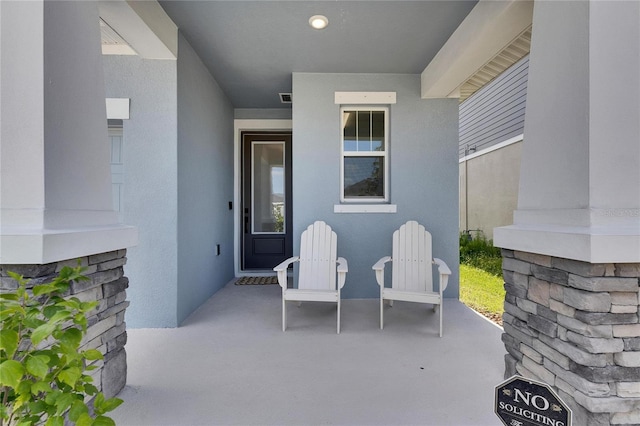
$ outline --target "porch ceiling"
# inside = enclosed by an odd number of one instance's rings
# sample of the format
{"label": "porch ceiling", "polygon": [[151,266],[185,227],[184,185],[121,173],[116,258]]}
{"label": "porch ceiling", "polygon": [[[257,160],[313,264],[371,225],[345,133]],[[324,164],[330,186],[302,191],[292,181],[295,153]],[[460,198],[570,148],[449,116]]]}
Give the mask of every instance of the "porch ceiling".
{"label": "porch ceiling", "polygon": [[[198,54],[236,108],[281,108],[290,106],[281,103],[278,93],[291,92],[291,72],[350,73],[399,73],[420,74],[478,1],[201,1],[160,1],[160,4]],[[325,15],[330,22],[325,30],[313,30],[308,23],[309,17],[317,14]]]}

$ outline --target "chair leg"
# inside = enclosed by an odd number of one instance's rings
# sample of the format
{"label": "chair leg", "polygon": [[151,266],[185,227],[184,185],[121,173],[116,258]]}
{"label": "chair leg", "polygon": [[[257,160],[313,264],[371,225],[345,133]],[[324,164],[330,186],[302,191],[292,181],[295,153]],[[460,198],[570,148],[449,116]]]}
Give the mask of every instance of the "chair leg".
{"label": "chair leg", "polygon": [[383,328],[383,324],[384,320],[383,318],[384,304],[384,300],[381,296],[380,298],[380,327],[381,331]]}
{"label": "chair leg", "polygon": [[442,337],[443,335],[443,301],[441,298],[439,308],[439,337]]}
{"label": "chair leg", "polygon": [[341,307],[341,303],[340,299],[338,299],[337,306],[337,334],[340,334],[340,321]]}
{"label": "chair leg", "polygon": [[284,332],[286,329],[286,301],[283,296],[282,303],[282,331]]}

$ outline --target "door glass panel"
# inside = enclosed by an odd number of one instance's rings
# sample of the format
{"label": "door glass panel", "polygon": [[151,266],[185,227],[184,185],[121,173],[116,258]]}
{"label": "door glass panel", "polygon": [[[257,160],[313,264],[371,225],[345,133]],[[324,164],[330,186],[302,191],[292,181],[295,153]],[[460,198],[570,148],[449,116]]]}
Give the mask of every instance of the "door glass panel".
{"label": "door glass panel", "polygon": [[252,202],[253,214],[252,233],[284,233],[285,227],[285,187],[284,164],[284,142],[253,142],[252,147]]}

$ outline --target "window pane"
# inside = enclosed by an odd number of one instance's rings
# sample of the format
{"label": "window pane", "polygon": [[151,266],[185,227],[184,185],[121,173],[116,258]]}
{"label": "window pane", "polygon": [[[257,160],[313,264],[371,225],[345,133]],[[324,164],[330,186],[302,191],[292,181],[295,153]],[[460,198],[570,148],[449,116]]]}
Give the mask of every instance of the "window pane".
{"label": "window pane", "polygon": [[379,151],[385,150],[385,128],[384,111],[373,111],[371,117],[372,125],[371,123],[372,133],[371,137],[372,141],[372,150]]}
{"label": "window pane", "polygon": [[356,135],[356,123],[357,115],[356,111],[344,111],[343,114],[344,114],[343,118],[344,126],[344,134],[345,138],[349,138],[353,139]]}
{"label": "window pane", "polygon": [[358,128],[358,132],[357,137],[359,141],[369,141],[371,133],[370,129],[371,123],[371,111],[358,111],[358,122],[357,124]]}
{"label": "window pane", "polygon": [[346,140],[345,138],[344,145],[344,151],[358,151],[358,149],[357,142],[354,140]]}
{"label": "window pane", "polygon": [[384,198],[384,157],[344,157],[344,194],[345,198],[356,197]]}
{"label": "window pane", "polygon": [[368,152],[372,151],[371,141],[369,140],[364,141],[360,140],[359,140],[357,144],[357,151],[362,152]]}

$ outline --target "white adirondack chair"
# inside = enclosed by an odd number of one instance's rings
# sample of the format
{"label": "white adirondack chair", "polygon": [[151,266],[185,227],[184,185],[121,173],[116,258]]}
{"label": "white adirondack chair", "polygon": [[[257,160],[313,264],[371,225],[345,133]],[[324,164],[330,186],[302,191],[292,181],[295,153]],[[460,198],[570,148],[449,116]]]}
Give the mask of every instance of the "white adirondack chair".
{"label": "white adirondack chair", "polygon": [[[286,301],[316,301],[337,303],[337,333],[340,334],[340,324],[341,290],[345,283],[348,266],[347,261],[341,257],[337,257],[337,235],[325,222],[316,221],[303,232],[301,237],[300,256],[289,258],[274,268],[277,273],[278,281],[282,289],[282,330],[286,330],[287,323],[286,314]],[[299,262],[298,288],[287,288],[287,268],[294,262]]]}
{"label": "white adirondack chair", "polygon": [[[383,257],[372,267],[376,274],[376,279],[380,287],[380,328],[383,329],[384,323],[384,300],[389,300],[392,306],[394,300],[434,304],[434,311],[439,305],[439,336],[442,337],[443,304],[443,293],[447,286],[451,271],[444,261],[432,257],[432,241],[431,234],[421,225],[415,221],[408,221],[393,233],[393,241],[392,256]],[[384,273],[385,263],[392,261],[392,284],[390,289],[384,286]],[[440,279],[438,291],[434,291],[433,284],[432,265],[437,264]]]}

